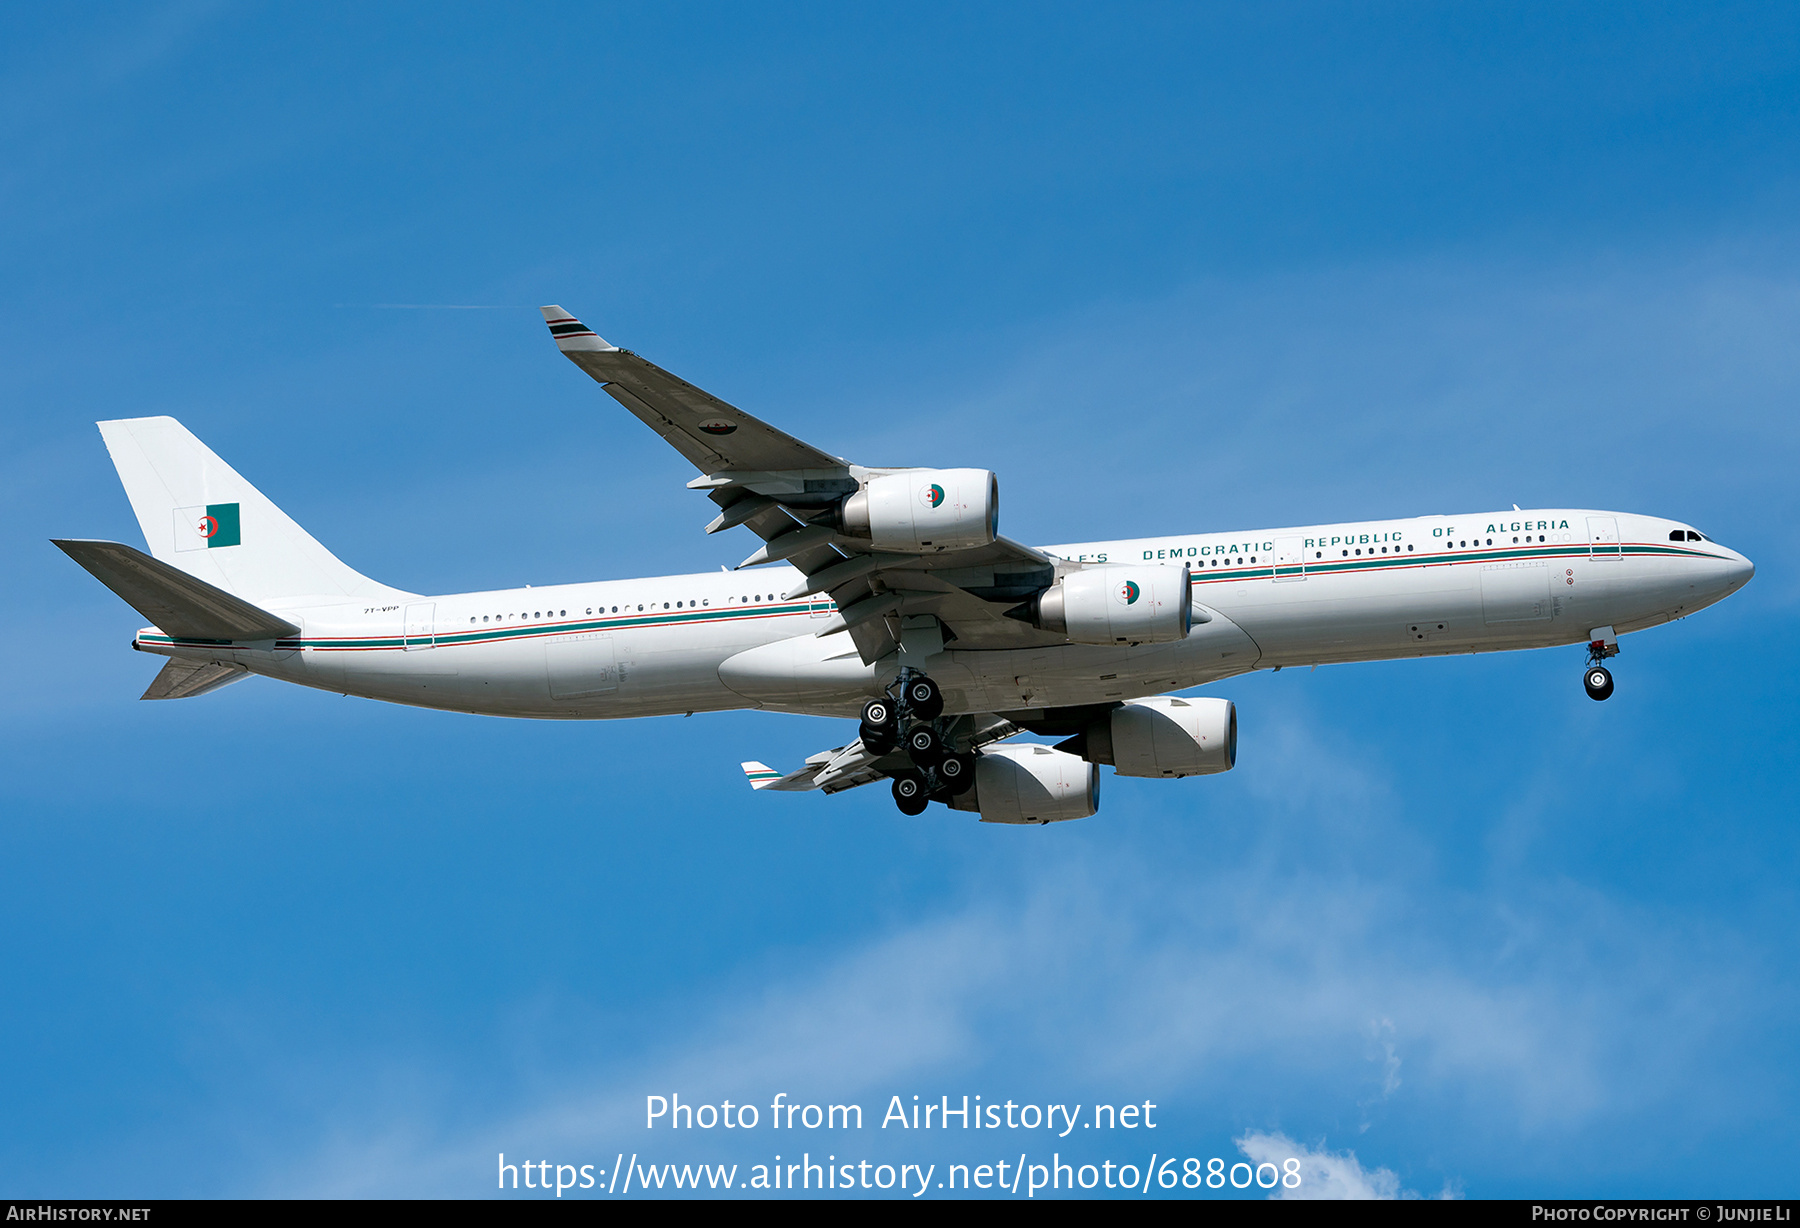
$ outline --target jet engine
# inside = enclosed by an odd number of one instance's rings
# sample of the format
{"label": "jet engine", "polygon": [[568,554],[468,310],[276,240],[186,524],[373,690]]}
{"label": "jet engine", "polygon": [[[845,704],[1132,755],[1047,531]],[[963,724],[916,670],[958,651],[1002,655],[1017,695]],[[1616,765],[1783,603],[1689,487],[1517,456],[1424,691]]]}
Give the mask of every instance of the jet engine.
{"label": "jet engine", "polygon": [[1092,567],[1067,574],[1015,614],[1041,629],[1064,635],[1075,644],[1109,645],[1176,642],[1187,637],[1194,617],[1188,566],[1135,565]]}
{"label": "jet engine", "polygon": [[1225,772],[1235,765],[1238,729],[1234,703],[1226,699],[1205,697],[1187,699],[1171,696],[1157,696],[1127,701],[1102,720],[1057,747],[1090,762],[1112,764],[1119,775],[1142,777],[1177,777]]}
{"label": "jet engine", "polygon": [[978,810],[982,821],[1014,824],[1045,823],[1083,818],[1093,815],[1098,809],[1099,775],[1097,766],[1074,755],[1039,744],[988,747],[977,758],[974,789],[949,801],[953,809]]}
{"label": "jet engine", "polygon": [[915,553],[965,549],[989,545],[997,536],[998,498],[997,478],[991,471],[975,469],[905,470],[868,479],[863,489],[845,499],[840,510],[841,529],[846,534],[870,539],[876,550]]}

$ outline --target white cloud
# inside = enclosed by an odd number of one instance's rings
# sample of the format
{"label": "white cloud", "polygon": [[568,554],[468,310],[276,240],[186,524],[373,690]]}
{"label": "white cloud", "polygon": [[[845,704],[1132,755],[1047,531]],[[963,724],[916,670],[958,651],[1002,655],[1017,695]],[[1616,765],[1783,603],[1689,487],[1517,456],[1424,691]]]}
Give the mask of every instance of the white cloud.
{"label": "white cloud", "polygon": [[[1234,1141],[1253,1166],[1272,1165],[1282,1174],[1280,1186],[1269,1197],[1286,1200],[1388,1200],[1419,1197],[1416,1193],[1402,1190],[1398,1176],[1387,1168],[1364,1169],[1353,1152],[1336,1153],[1322,1149],[1309,1149],[1280,1134],[1251,1131]],[[1263,1169],[1264,1181],[1270,1175]]]}
{"label": "white cloud", "polygon": [[[331,1140],[297,1165],[266,1173],[265,1193],[343,1196],[471,1191],[498,1151],[591,1158],[643,1140],[643,1095],[678,1090],[689,1100],[764,1103],[778,1089],[796,1098],[881,1104],[892,1092],[1002,1089],[1048,1069],[1073,1101],[1083,1088],[1181,1089],[1188,1103],[1224,1097],[1258,1080],[1272,1080],[1309,1103],[1417,1105],[1471,1145],[1487,1131],[1565,1132],[1661,1098],[1696,1078],[1726,1019],[1699,1006],[1721,983],[1696,950],[1655,926],[1636,933],[1623,966],[1610,940],[1554,955],[1531,944],[1498,976],[1483,952],[1408,933],[1415,920],[1393,904],[1394,882],[1280,884],[1273,875],[1233,885],[1222,875],[1182,885],[1188,860],[1155,870],[1124,858],[1073,849],[1031,865],[1029,887],[989,885],[988,893],[747,993],[721,993],[677,1024],[656,1051],[615,1054],[606,1069],[462,1128],[445,1131],[427,1106],[342,1105]],[[1253,1130],[1241,1145],[1253,1157],[1279,1142],[1302,1159],[1308,1190],[1343,1196],[1403,1196],[1392,1172]],[[1592,913],[1583,921],[1617,937],[1621,924]],[[1568,925],[1553,945],[1568,946],[1578,925]],[[1381,1058],[1369,1061],[1372,1017]],[[365,1131],[342,1126],[362,1115]]]}

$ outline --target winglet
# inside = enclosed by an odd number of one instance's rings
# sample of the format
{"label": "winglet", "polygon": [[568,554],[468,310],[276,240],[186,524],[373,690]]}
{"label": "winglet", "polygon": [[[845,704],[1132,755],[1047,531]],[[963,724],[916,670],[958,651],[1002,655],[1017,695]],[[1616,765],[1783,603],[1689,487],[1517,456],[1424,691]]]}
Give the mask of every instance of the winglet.
{"label": "winglet", "polygon": [[781,780],[783,775],[765,764],[754,761],[742,762],[741,766],[753,789],[763,789]]}
{"label": "winglet", "polygon": [[562,352],[616,352],[619,347],[612,346],[560,306],[548,305],[540,308],[553,338]]}

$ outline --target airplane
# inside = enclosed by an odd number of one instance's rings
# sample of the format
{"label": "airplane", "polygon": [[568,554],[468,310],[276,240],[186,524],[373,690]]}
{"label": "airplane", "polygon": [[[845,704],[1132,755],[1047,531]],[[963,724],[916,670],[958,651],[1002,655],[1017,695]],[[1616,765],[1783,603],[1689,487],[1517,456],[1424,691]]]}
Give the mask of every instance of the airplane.
{"label": "airplane", "polygon": [[1097,813],[1101,764],[1122,776],[1172,778],[1228,772],[1237,762],[1238,719],[1230,699],[1181,693],[1255,670],[1585,644],[1587,694],[1608,699],[1619,636],[1687,616],[1736,592],[1755,574],[1751,561],[1680,521],[1619,512],[1564,508],[1487,512],[1030,547],[998,534],[999,479],[988,469],[865,467],[818,450],[602,338],[558,305],[541,311],[557,348],[700,472],[689,484],[716,506],[707,534],[744,526],[763,543],[731,571],[444,595],[408,593],[363,576],[337,558],[170,416],[98,423],[150,551],[111,541],[52,540],[148,620],[132,647],[167,659],[142,699],[196,698],[254,674],[344,694],[457,712],[541,719],[607,719],[752,708],[857,719],[857,737],[784,773],[755,760],[741,765],[753,790],[836,792],[886,779],[900,811],[918,816],[935,800],[993,823],[1047,824]]}

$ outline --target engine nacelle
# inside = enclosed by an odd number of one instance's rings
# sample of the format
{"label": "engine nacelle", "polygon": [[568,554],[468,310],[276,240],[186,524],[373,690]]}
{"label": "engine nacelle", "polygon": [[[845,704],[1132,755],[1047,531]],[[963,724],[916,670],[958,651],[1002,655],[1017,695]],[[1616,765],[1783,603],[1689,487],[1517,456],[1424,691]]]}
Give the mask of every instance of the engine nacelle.
{"label": "engine nacelle", "polygon": [[1039,744],[989,747],[977,758],[974,790],[952,800],[952,808],[978,810],[983,822],[1038,824],[1083,818],[1093,815],[1098,809],[1099,775],[1097,766],[1074,755]]}
{"label": "engine nacelle", "polygon": [[976,469],[907,470],[871,478],[861,490],[845,499],[840,513],[843,532],[870,539],[876,550],[916,553],[974,548],[992,543],[997,535],[998,501],[997,479],[991,471]]}
{"label": "engine nacelle", "polygon": [[1157,696],[1127,701],[1103,720],[1061,746],[1095,763],[1111,764],[1119,775],[1142,777],[1177,777],[1225,772],[1235,765],[1238,729],[1234,703],[1226,699],[1205,697],[1187,699],[1170,696]]}
{"label": "engine nacelle", "polygon": [[1182,566],[1132,565],[1092,567],[1068,574],[1036,598],[1030,621],[1041,629],[1062,634],[1075,643],[1110,646],[1127,644],[1175,642],[1185,638],[1191,628],[1193,613],[1189,568]]}

